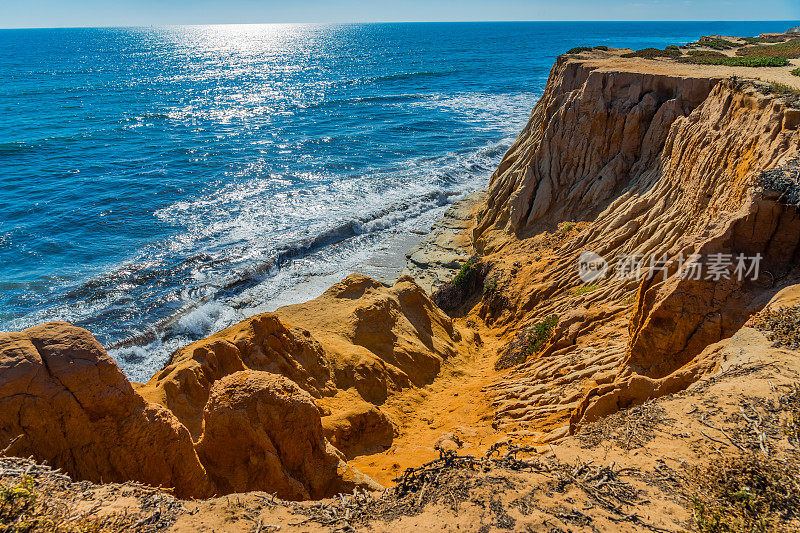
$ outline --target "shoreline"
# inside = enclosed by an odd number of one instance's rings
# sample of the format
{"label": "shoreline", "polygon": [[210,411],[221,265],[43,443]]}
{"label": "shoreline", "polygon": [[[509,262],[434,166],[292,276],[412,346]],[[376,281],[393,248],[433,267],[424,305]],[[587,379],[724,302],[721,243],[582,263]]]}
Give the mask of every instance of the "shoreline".
{"label": "shoreline", "polygon": [[409,275],[430,295],[437,289],[454,278],[463,264],[472,256],[474,251],[471,237],[468,233],[473,226],[473,220],[476,210],[485,200],[488,192],[487,188],[469,194],[452,204],[443,215],[431,228],[429,234],[405,254],[406,266],[402,273]]}

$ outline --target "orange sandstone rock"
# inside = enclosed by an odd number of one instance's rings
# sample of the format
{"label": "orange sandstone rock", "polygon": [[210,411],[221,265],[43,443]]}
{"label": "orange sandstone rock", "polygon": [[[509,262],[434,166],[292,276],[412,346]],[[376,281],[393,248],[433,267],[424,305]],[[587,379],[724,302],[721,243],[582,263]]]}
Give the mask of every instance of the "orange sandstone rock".
{"label": "orange sandstone rock", "polygon": [[[526,126],[493,175],[484,207],[478,211],[473,237],[495,288],[474,312],[518,351],[535,323],[554,313],[562,320],[542,351],[498,378],[487,389],[497,407],[497,428],[535,428],[545,441],[565,435],[560,424],[599,417],[647,399],[684,388],[716,365],[705,357],[707,347],[733,334],[779,290],[797,281],[800,262],[800,219],[797,208],[755,185],[761,172],[786,164],[800,153],[797,112],[784,100],[763,93],[749,83],[673,62],[626,60],[611,53],[599,59],[562,56],[554,66],[545,91]],[[714,254],[762,256],[760,279],[687,279],[676,275],[679,258],[701,253],[707,259]],[[608,275],[587,283],[578,278],[578,257],[586,250],[601,255],[609,263]],[[625,276],[620,267],[631,257],[643,260],[642,277]],[[650,269],[650,258],[668,263],[667,273]]]}
{"label": "orange sandstone rock", "polygon": [[363,275],[353,274],[333,286],[318,298],[305,303],[279,308],[276,313],[282,320],[310,330],[323,347],[333,369],[336,386],[341,389],[354,388],[367,402],[382,403],[390,393],[413,385],[420,386],[431,382],[439,372],[443,361],[457,354],[462,337],[451,318],[437,308],[423,290],[409,276],[402,276],[393,287],[387,287]]}
{"label": "orange sandstone rock", "polygon": [[348,467],[342,458],[324,437],[319,411],[311,395],[283,376],[260,371],[241,371],[224,377],[214,383],[204,414],[204,432],[197,445],[198,454],[221,493],[243,492],[257,490],[275,493],[281,498],[291,500],[317,499],[351,491],[355,486],[375,488],[374,482]]}
{"label": "orange sandstone rock", "polygon": [[86,331],[61,321],[30,328],[21,332],[0,334],[0,445],[5,455],[30,456],[63,469],[75,478],[94,481],[119,482],[133,480],[156,486],[173,487],[179,496],[204,497],[214,492],[194,450],[189,433],[167,409],[147,402],[136,393],[124,375],[98,342]]}
{"label": "orange sandstone rock", "polygon": [[343,412],[333,414],[322,419],[323,428],[325,435],[331,443],[349,459],[361,455],[382,451],[390,447],[394,438],[395,428],[385,413],[375,406],[365,403]]}
{"label": "orange sandstone rock", "polygon": [[307,331],[289,327],[271,312],[257,315],[207,338],[180,349],[171,358],[167,366],[138,390],[145,398],[168,407],[191,432],[196,440],[202,432],[203,409],[209,397],[209,391],[216,381],[230,374],[247,369],[265,371],[285,376],[314,397],[329,395],[335,391],[328,362],[321,346]]}

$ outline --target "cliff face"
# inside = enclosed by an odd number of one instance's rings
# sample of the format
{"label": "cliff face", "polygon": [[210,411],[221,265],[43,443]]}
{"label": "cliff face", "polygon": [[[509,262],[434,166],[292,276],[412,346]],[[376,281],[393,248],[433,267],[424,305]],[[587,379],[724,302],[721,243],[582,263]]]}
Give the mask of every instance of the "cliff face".
{"label": "cliff face", "polygon": [[[499,424],[539,421],[552,438],[564,434],[560,420],[568,415],[573,424],[600,416],[637,402],[683,388],[715,364],[700,355],[707,346],[733,334],[783,286],[796,282],[800,235],[799,212],[758,181],[761,172],[788,163],[800,152],[800,111],[737,80],[674,74],[648,74],[614,68],[613,61],[582,60],[563,56],[554,67],[545,92],[526,127],[492,178],[487,202],[478,214],[473,238],[491,269],[487,277],[502,290],[481,302],[477,313],[508,337],[554,312],[562,317],[546,349],[510,371],[493,385]],[[578,258],[589,250],[607,261],[607,274],[587,284],[579,279]],[[740,254],[746,271],[754,267],[752,257],[760,257],[759,275],[735,271]],[[724,274],[709,276],[712,261],[725,260]],[[695,280],[688,269],[695,262],[702,275]],[[636,277],[630,267],[639,260],[642,276]]]}
{"label": "cliff face", "polygon": [[636,185],[647,186],[660,155],[672,123],[679,117],[685,117],[704,101],[718,80],[710,78],[676,78],[671,76],[630,72],[606,72],[562,56],[552,69],[549,82],[527,125],[492,177],[486,207],[479,212],[475,233],[477,249],[490,253],[493,248],[491,236],[502,230],[524,237],[549,229],[560,221],[594,218],[625,190]]}

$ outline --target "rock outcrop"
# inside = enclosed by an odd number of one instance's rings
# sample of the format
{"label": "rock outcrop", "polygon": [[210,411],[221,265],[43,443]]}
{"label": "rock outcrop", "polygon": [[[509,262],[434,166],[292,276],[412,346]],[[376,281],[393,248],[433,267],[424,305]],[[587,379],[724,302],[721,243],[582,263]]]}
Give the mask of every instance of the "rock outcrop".
{"label": "rock outcrop", "polygon": [[[320,498],[359,488],[379,489],[374,482],[346,464],[343,454],[326,441],[319,410],[312,395],[282,374],[249,370],[235,371],[214,380],[209,393],[199,386],[182,389],[189,395],[204,396],[204,432],[195,446],[189,431],[167,407],[145,401],[89,332],[65,323],[50,323],[19,332],[0,334],[0,441],[3,455],[31,456],[63,469],[77,479],[105,482],[139,481],[146,484],[173,488],[178,496],[200,498],[237,491],[261,490],[294,500]],[[307,378],[303,383],[310,387],[311,379],[297,364],[283,363],[275,368]],[[269,315],[266,321],[247,322],[251,329],[264,332],[264,323],[278,323]],[[221,342],[211,341],[223,357],[230,356],[233,349]],[[233,356],[223,360],[222,368],[232,368]],[[217,356],[206,351],[206,364]],[[260,347],[271,345],[262,336]],[[247,341],[238,345],[247,353]],[[377,427],[376,432],[382,435],[386,428]],[[284,346],[272,339],[272,346]],[[252,361],[259,355],[249,352]],[[187,368],[196,369],[195,360]],[[197,376],[188,370],[184,375]]]}
{"label": "rock outcrop", "polygon": [[212,495],[213,489],[195,452],[189,433],[167,409],[145,401],[134,389],[100,344],[85,330],[63,323],[49,323],[19,332],[0,334],[0,444],[5,455],[30,456],[63,469],[76,478],[100,482],[135,480],[155,486],[174,487],[177,495],[200,497]]}
{"label": "rock outcrop", "polygon": [[[430,383],[438,373],[444,360],[458,353],[462,337],[453,320],[436,307],[421,288],[411,278],[401,277],[393,287],[388,287],[368,277],[354,274],[333,286],[317,299],[258,315],[177,351],[163,370],[138,390],[145,398],[168,407],[189,430],[196,441],[203,429],[203,411],[214,383],[225,376],[244,370],[266,371],[286,377],[315,398],[329,397],[341,390],[353,389],[367,402],[382,403],[392,393],[408,387]],[[383,425],[374,438],[376,442],[385,440]]]}
{"label": "rock outcrop", "polygon": [[[713,359],[700,356],[708,346],[733,334],[783,286],[798,282],[800,228],[797,207],[759,181],[762,172],[789,163],[800,151],[800,112],[785,101],[761,92],[757,84],[710,75],[697,76],[693,69],[666,63],[663,72],[640,60],[624,60],[612,51],[600,59],[562,56],[553,68],[548,85],[529,122],[492,177],[486,204],[478,213],[473,237],[497,291],[485,296],[475,313],[504,336],[520,336],[510,349],[524,348],[527,332],[546,316],[570,317],[570,326],[561,325],[543,350],[498,380],[493,387],[499,426],[510,427],[520,423],[538,425],[545,440],[563,436],[565,419],[575,424],[687,386],[714,366]],[[577,261],[583,252],[592,252],[605,259],[606,273],[588,282],[580,280]],[[714,258],[727,261],[720,276],[708,276]],[[692,264],[703,270],[699,280],[686,272]],[[761,269],[752,265],[757,256]]]}
{"label": "rock outcrop", "polygon": [[319,410],[310,394],[285,377],[265,372],[251,371],[240,371],[215,381],[204,411],[204,432],[197,445],[198,453],[215,485],[224,493],[266,490],[286,500],[318,499],[353,490],[356,486],[376,488],[374,483],[350,469],[324,436]]}
{"label": "rock outcrop", "polygon": [[393,287],[387,287],[365,276],[354,274],[334,285],[318,298],[305,303],[280,308],[276,313],[283,321],[311,330],[324,349],[334,374],[333,380],[339,389],[355,388],[366,401],[380,404],[394,391],[431,382],[439,372],[443,361],[457,354],[462,337],[453,320],[436,307],[422,289],[410,277],[402,276]]}
{"label": "rock outcrop", "polygon": [[139,392],[150,401],[159,403],[169,408],[190,431],[196,440],[202,432],[203,410],[208,400],[210,389],[216,381],[228,375],[247,369],[264,371],[285,376],[314,397],[333,394],[335,390],[330,367],[323,349],[308,331],[287,326],[274,314],[264,312],[207,338],[180,349],[174,354],[164,369],[156,373],[148,383],[139,388]]}
{"label": "rock outcrop", "polygon": [[395,428],[387,415],[375,406],[365,403],[343,412],[335,413],[322,419],[323,428],[326,438],[349,459],[361,455],[382,451],[390,447],[394,438]]}
{"label": "rock outcrop", "polygon": [[348,466],[344,458],[382,450],[391,445],[395,428],[385,413],[371,403],[331,413],[326,407],[325,425],[316,401],[347,390],[377,404],[396,391],[433,381],[444,360],[460,352],[462,338],[452,319],[436,308],[421,288],[406,276],[390,288],[363,276],[352,275],[312,302],[257,316],[177,351],[164,369],[154,375],[149,383],[134,388],[89,332],[60,322],[0,336],[0,441],[8,454],[30,455],[65,469],[76,478],[97,481],[136,481],[175,488],[177,495],[196,497],[260,489],[293,500],[325,497],[359,487],[377,488],[373,481]]}

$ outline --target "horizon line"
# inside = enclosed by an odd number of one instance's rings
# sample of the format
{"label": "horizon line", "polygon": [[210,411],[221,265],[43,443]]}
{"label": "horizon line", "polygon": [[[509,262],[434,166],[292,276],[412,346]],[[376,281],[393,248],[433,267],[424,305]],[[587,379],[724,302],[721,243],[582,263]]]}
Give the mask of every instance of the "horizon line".
{"label": "horizon line", "polygon": [[729,19],[717,20],[696,20],[692,19],[666,20],[631,19],[621,20],[607,20],[603,19],[583,20],[551,19],[553,20],[462,20],[440,21],[436,20],[426,21],[411,20],[399,21],[359,21],[337,22],[249,22],[237,23],[233,22],[219,23],[201,23],[183,24],[179,23],[128,25],[110,25],[62,26],[30,26],[0,27],[0,31],[17,30],[45,30],[68,29],[135,29],[177,27],[231,26],[328,25],[396,24],[430,24],[501,23],[701,23],[784,23],[800,22],[800,19],[774,19],[740,20]]}

